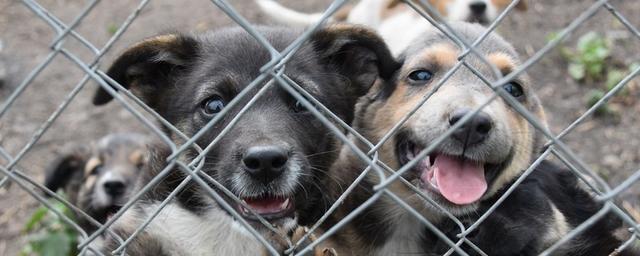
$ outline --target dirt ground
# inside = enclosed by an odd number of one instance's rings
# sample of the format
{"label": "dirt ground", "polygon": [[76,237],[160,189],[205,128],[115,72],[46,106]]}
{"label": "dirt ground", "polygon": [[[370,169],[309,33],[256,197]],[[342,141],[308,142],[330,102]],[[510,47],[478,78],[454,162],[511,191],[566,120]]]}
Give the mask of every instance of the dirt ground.
{"label": "dirt ground", "polygon": [[[591,168],[595,170],[613,186],[621,183],[640,167],[640,79],[636,78],[630,85],[635,88],[624,104],[613,105],[619,114],[602,118],[589,118],[562,140]],[[98,108],[91,105],[90,98],[97,85],[88,83],[55,122],[17,164],[18,168],[40,183],[43,178],[43,170],[67,145],[86,142],[112,132],[123,131],[149,132],[133,116],[117,103]],[[13,156],[17,155],[83,76],[83,71],[62,55],[58,55],[32,83],[0,120],[0,146]],[[41,63],[50,52],[49,44],[55,36],[54,30],[19,1],[0,0],[0,63],[6,74],[4,83],[0,83],[0,101],[3,105],[7,98],[34,68]],[[150,2],[124,35],[105,56],[101,65],[104,69],[119,51],[137,40],[165,31],[192,31],[231,25],[232,21],[207,0],[185,2],[181,1],[159,0]],[[526,13],[513,13],[498,28],[498,32],[511,42],[523,57],[529,57],[546,44],[549,35],[562,29],[595,1],[580,0],[532,0]],[[586,110],[584,100],[589,89],[600,86],[594,82],[583,84],[575,82],[567,75],[567,62],[557,51],[553,51],[528,71],[546,108],[552,132],[558,133],[577,118]],[[24,241],[21,230],[25,220],[39,203],[17,185],[0,188],[0,255],[16,255]],[[617,38],[612,49],[613,59],[619,63],[627,64],[640,61],[640,40],[626,30],[605,9],[601,9],[596,15],[580,26],[566,44],[573,45],[578,37],[590,31]],[[110,38],[113,29],[123,22],[136,7],[138,1],[101,1],[75,30],[99,48]],[[65,23],[72,22],[88,1],[40,0],[40,4]],[[634,0],[610,1],[635,27],[640,27],[640,4]],[[250,21],[257,24],[267,22],[267,18],[259,12],[250,0],[232,1],[235,8]],[[308,11],[324,10],[329,1],[300,1],[288,0],[282,2],[299,10]],[[74,39],[64,41],[64,48],[79,56],[85,61],[92,60],[93,54]],[[640,209],[640,184],[636,183],[618,198]],[[5,159],[0,158],[0,165],[7,165]],[[640,212],[636,211],[636,217],[640,219]]]}

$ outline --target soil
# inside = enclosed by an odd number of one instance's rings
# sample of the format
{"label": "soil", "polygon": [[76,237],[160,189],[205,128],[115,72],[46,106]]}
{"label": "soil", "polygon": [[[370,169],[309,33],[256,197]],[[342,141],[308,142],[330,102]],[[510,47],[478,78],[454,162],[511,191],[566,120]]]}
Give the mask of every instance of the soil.
{"label": "soil", "polygon": [[[636,77],[628,86],[627,96],[615,98],[616,103],[609,106],[615,112],[601,117],[589,117],[572,132],[562,139],[589,167],[594,170],[614,188],[640,168],[640,79]],[[90,99],[97,85],[90,81],[35,144],[17,163],[17,167],[37,182],[42,182],[44,171],[49,163],[71,145],[85,143],[113,132],[126,131],[150,132],[137,119],[119,104],[113,103],[101,108],[92,106]],[[17,156],[30,141],[35,133],[83,77],[83,71],[75,64],[59,53],[17,99],[6,114],[0,117],[0,146],[13,157]],[[49,46],[56,35],[54,30],[21,2],[12,0],[0,0],[0,102],[4,103],[17,86],[51,53]],[[182,1],[150,1],[130,27],[100,62],[103,69],[127,46],[139,40],[162,32],[203,30],[232,25],[233,21],[208,1],[191,1],[187,4]],[[552,132],[556,135],[586,111],[585,99],[591,89],[603,87],[604,81],[575,82],[567,73],[567,60],[555,49],[527,70],[546,109]],[[529,1],[529,10],[525,12],[513,12],[496,30],[512,43],[523,58],[530,57],[547,43],[549,35],[564,28],[591,5],[594,1],[572,0],[559,1],[549,0]],[[16,183],[0,188],[0,255],[16,255],[24,243],[23,227],[26,219],[39,203]],[[626,30],[606,9],[602,9],[584,24],[563,44],[574,49],[578,37],[593,30],[604,36],[613,38],[611,65],[623,66],[640,61],[640,38]],[[115,28],[124,21],[137,6],[136,1],[100,1],[74,30],[95,45],[101,47],[109,40]],[[66,24],[72,22],[88,1],[70,0],[42,0],[38,3]],[[234,1],[233,5],[246,19],[255,24],[270,23],[254,5],[252,0]],[[640,5],[634,0],[609,1],[636,27],[640,27]],[[640,186],[637,182],[617,197],[640,220]],[[94,54],[75,39],[64,39],[64,48],[85,61],[92,61]],[[330,1],[301,1],[287,0],[282,2],[288,6],[304,11],[319,11],[327,7]],[[7,166],[7,160],[0,157],[0,165]]]}

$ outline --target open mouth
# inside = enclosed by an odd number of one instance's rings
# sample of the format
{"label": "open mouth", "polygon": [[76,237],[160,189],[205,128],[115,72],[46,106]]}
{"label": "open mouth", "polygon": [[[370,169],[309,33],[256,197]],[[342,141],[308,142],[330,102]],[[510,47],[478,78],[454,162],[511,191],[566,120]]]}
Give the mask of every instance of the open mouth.
{"label": "open mouth", "polygon": [[[483,196],[487,189],[488,185],[485,176],[485,163],[460,156],[454,156],[437,152],[433,152],[422,159],[412,168],[420,174],[420,183],[423,189],[427,190],[440,195],[450,202],[457,205],[467,205],[476,202]],[[424,148],[409,140],[399,140],[396,151],[400,164],[404,165],[415,158]]]}
{"label": "open mouth", "polygon": [[246,198],[242,198],[242,200],[251,210],[248,209],[240,204],[237,205],[240,214],[244,217],[251,220],[257,220],[257,218],[251,211],[255,212],[265,219],[270,220],[274,220],[286,217],[292,217],[295,209],[294,199],[291,197],[287,197],[268,195]]}

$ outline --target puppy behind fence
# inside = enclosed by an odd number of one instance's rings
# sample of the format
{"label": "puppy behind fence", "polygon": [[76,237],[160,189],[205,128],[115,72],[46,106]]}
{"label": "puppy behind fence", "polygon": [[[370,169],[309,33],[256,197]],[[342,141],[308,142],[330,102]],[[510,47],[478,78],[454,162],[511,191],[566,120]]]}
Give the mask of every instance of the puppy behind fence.
{"label": "puppy behind fence", "polygon": [[[186,143],[176,145],[127,101],[122,101],[123,97],[114,93],[108,84],[116,84],[106,75],[95,68],[101,57],[121,35],[146,5],[148,1],[142,1],[137,9],[103,49],[97,49],[73,29],[93,9],[97,1],[91,2],[78,18],[68,25],[52,16],[38,2],[25,0],[24,3],[59,33],[52,44],[52,55],[61,54],[82,68],[87,74],[38,133],[33,136],[32,142],[18,155],[12,156],[0,147],[0,152],[8,164],[1,167],[0,171],[5,175],[0,182],[0,186],[5,185],[7,180],[11,180],[29,192],[35,192],[28,184],[38,184],[14,165],[38,140],[41,135],[65,108],[79,90],[90,80],[95,80],[157,135],[170,147],[169,166],[160,172],[165,175],[172,166],[178,166],[185,172],[187,179],[193,180],[203,187],[211,186],[211,181],[201,176],[200,160],[189,163],[174,158],[181,152],[196,145],[193,143],[223,118],[214,118],[191,138],[185,137]],[[362,142],[369,146],[367,151],[359,150],[345,138],[338,135],[340,131],[333,124],[345,125],[324,107],[318,105],[316,99],[309,98],[299,86],[286,76],[285,62],[307,41],[319,24],[315,25],[279,53],[263,37],[260,32],[255,29],[225,1],[211,1],[247,31],[268,50],[272,60],[264,66],[258,78],[246,87],[252,87],[271,77],[315,116],[349,146],[361,160],[371,164],[366,171],[380,176],[380,182],[373,187],[374,193],[363,205],[346,216],[316,240],[296,253],[303,254],[351,221],[354,216],[383,195],[393,198],[398,196],[391,193],[386,187],[399,179],[401,174],[410,168],[401,167],[396,173],[385,174],[383,163],[376,163],[378,159],[377,151],[384,141],[394,134],[396,129],[392,129],[377,145],[367,141]],[[630,176],[628,180],[617,187],[611,188],[591,170],[582,163],[560,139],[610,98],[613,94],[621,89],[640,72],[640,68],[636,68],[606,95],[577,120],[558,136],[552,134],[527,111],[498,89],[498,96],[514,105],[515,110],[542,132],[549,143],[542,156],[554,155],[570,168],[577,177],[589,176],[595,183],[586,183],[594,189],[597,199],[603,202],[604,206],[594,215],[578,225],[541,254],[548,255],[609,214],[613,214],[621,218],[631,229],[632,235],[627,242],[622,244],[620,249],[628,247],[637,240],[640,232],[640,225],[623,211],[612,201],[614,197],[640,179],[640,171]],[[496,87],[510,81],[540,59],[598,10],[605,9],[612,13],[632,34],[635,38],[640,39],[640,32],[609,3],[601,0],[596,2],[561,32],[559,36],[522,63],[518,69],[489,84]],[[478,54],[474,48],[488,35],[500,20],[515,7],[516,1],[509,5],[484,34],[474,42],[465,42],[446,24],[436,25],[447,36],[462,44],[464,49],[459,58],[464,61],[465,56]],[[73,37],[95,50],[97,57],[92,63],[85,63],[58,44],[65,37]],[[434,232],[454,250],[463,256],[467,254],[461,250],[461,243],[469,244],[469,240],[463,237],[458,240],[450,240],[440,231],[434,228],[428,220],[417,215],[419,221]],[[0,118],[31,81],[48,63],[49,59],[39,66],[14,92],[5,102],[0,110]],[[80,246],[83,252],[91,249],[87,245],[113,224],[113,220],[92,234],[83,234],[84,239]],[[114,215],[114,221],[133,205],[133,202],[149,191],[160,179],[156,179],[147,184],[118,214]],[[319,20],[325,20],[346,1],[335,1]],[[181,132],[160,117],[162,123],[180,137]],[[411,213],[416,212],[407,205],[396,200],[398,204]],[[215,191],[209,190],[211,198],[222,203]],[[261,237],[251,226],[244,227],[254,236]],[[273,247],[265,242],[270,254],[279,254]],[[343,127],[357,138],[362,138],[358,133],[347,127]],[[484,216],[489,216],[496,209],[491,206]],[[409,1],[410,7],[420,10],[415,2]],[[32,193],[38,200],[47,205],[44,199]],[[473,115],[468,115],[465,119],[470,120]],[[463,62],[459,62],[458,66],[467,65]],[[469,233],[472,229],[466,229],[464,233]],[[423,157],[428,153],[423,153],[418,157]],[[258,238],[262,243],[267,240]],[[300,244],[307,237],[302,237]],[[340,197],[336,205],[342,201]]]}

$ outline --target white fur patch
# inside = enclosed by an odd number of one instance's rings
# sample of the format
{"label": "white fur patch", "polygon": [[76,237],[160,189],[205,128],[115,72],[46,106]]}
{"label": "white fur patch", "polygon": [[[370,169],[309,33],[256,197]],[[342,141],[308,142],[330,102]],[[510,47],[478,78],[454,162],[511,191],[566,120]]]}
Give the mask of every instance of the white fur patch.
{"label": "white fur patch", "polygon": [[417,37],[421,35],[426,31],[435,28],[425,19],[413,11],[411,12],[404,12],[388,18],[379,26],[378,31],[379,33],[388,45],[390,50],[394,56],[397,56],[411,44]]}
{"label": "white fur patch", "polygon": [[[196,215],[175,203],[169,203],[149,225],[145,230],[148,235],[161,242],[163,249],[170,255],[259,255],[263,250],[263,246],[244,227],[240,227],[231,217],[222,210],[217,208],[211,208],[202,216]],[[128,211],[117,223],[121,225],[139,225],[145,218],[153,213],[160,203],[158,202],[145,207],[141,216],[136,216],[140,212],[134,211]]]}
{"label": "white fur patch", "polygon": [[570,227],[564,215],[557,208],[553,203],[550,203],[552,208],[553,216],[552,215],[553,220],[548,231],[544,235],[542,241],[543,241],[544,249],[552,245],[559,240],[564,236],[565,236],[570,229]]}
{"label": "white fur patch", "polygon": [[361,0],[350,12],[346,22],[357,24],[365,25],[376,28],[382,21],[380,15],[388,0]]}

